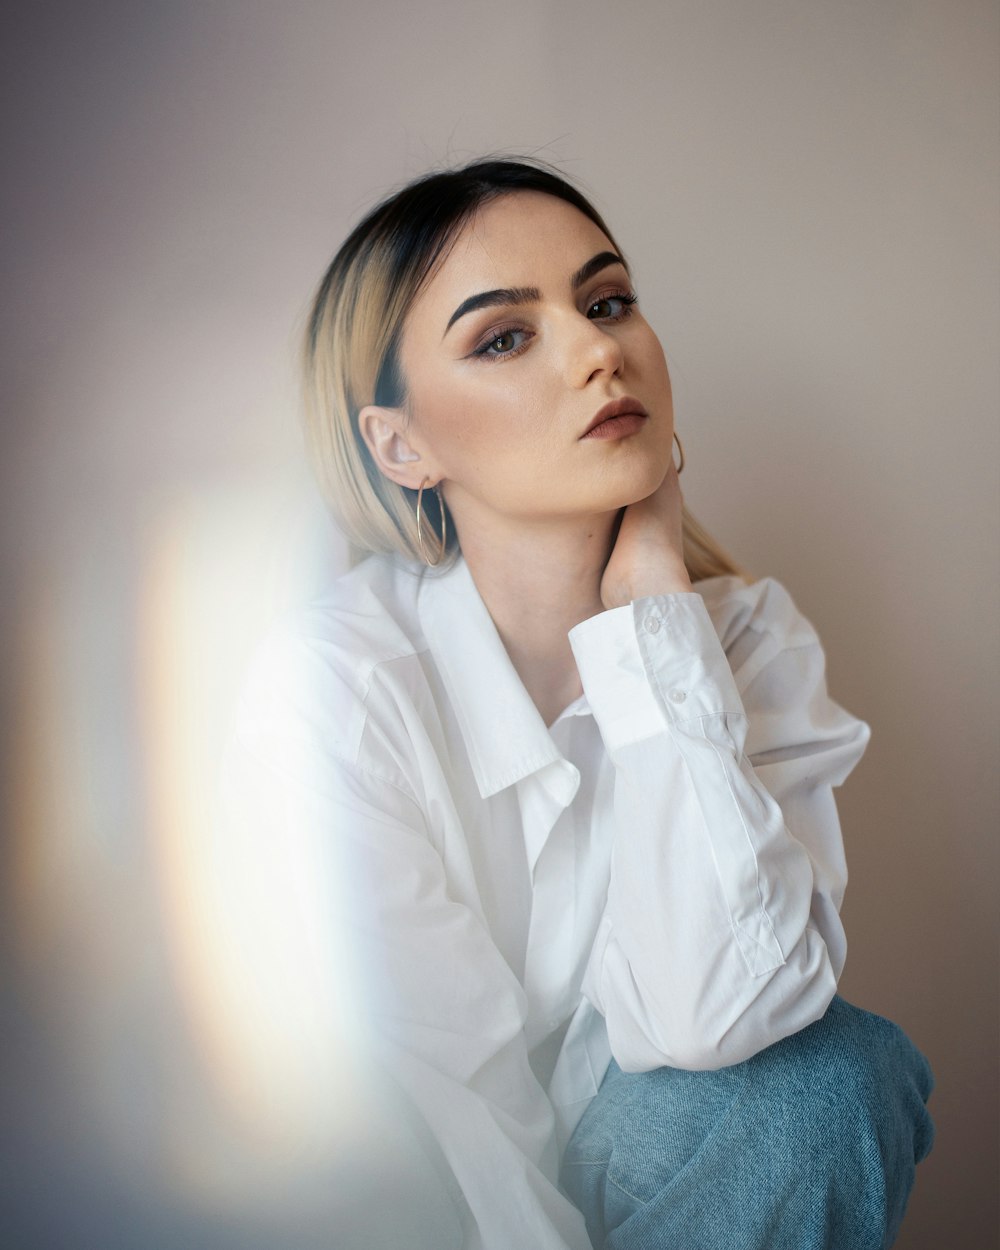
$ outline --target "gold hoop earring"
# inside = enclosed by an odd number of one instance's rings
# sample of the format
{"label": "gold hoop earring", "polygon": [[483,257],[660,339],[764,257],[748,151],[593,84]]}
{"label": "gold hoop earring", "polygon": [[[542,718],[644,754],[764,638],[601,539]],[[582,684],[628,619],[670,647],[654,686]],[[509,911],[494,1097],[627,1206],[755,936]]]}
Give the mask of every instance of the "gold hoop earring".
{"label": "gold hoop earring", "polygon": [[673,434],[673,439],[676,443],[680,458],[680,463],[676,467],[677,474],[680,475],[683,470],[685,463],[685,459],[683,447],[675,430]]}
{"label": "gold hoop earring", "polygon": [[416,530],[417,544],[422,560],[430,567],[436,567],[441,561],[445,553],[447,542],[447,518],[444,502],[439,486],[435,484],[433,488],[437,497],[441,518],[442,532],[440,536],[434,535],[438,545],[438,551],[434,559],[429,558],[424,543],[424,515],[422,505],[422,495],[430,479],[425,477],[418,490],[416,509]]}

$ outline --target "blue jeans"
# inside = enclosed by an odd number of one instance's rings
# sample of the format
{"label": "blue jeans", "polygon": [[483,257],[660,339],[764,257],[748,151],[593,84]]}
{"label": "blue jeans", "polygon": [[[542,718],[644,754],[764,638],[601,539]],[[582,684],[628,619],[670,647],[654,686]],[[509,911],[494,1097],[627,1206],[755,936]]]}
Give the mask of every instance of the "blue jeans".
{"label": "blue jeans", "polygon": [[897,1025],[836,998],[821,1020],[742,1063],[716,1071],[694,1072],[667,1068],[625,1075],[614,1062],[566,1148],[561,1177],[562,1188],[584,1213],[594,1246],[606,1250],[879,1250],[892,1244],[901,1224],[917,1164],[932,1148],[933,1126],[925,1105],[934,1083],[928,1063]]}

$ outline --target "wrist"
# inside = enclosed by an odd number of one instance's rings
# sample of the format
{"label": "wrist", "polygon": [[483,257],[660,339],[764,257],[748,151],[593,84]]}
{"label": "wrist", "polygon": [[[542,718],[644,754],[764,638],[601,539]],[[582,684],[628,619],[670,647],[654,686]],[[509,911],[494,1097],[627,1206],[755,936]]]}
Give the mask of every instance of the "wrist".
{"label": "wrist", "polygon": [[641,599],[662,595],[682,593],[693,593],[693,586],[685,566],[682,562],[645,570],[638,570],[628,579],[617,584],[602,588],[602,598],[606,609],[622,606]]}

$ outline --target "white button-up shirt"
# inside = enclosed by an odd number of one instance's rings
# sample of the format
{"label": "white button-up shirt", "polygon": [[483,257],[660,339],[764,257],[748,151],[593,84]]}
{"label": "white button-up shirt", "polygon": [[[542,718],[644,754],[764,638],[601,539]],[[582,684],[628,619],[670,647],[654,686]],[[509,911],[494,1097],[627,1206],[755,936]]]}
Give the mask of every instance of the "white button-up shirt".
{"label": "white button-up shirt", "polygon": [[276,843],[293,849],[305,820],[328,845],[339,899],[328,922],[352,958],[363,1045],[402,1092],[448,1213],[433,1230],[407,1229],[410,1245],[585,1250],[584,1222],[556,1187],[559,1152],[601,1082],[612,1054],[627,1072],[657,1067],[712,1068],[736,1063],[821,1016],[835,991],[846,953],[839,911],[847,875],[833,791],[865,750],[869,730],[828,698],[818,637],[778,583],[719,578],[698,583],[696,593],[649,598],[587,619],[569,634],[585,692],[548,728],[524,689],[462,559],[442,575],[387,558],[372,558],[339,580],[327,596],[274,634],[259,655],[242,704],[225,774],[229,803],[245,824],[271,820]]}

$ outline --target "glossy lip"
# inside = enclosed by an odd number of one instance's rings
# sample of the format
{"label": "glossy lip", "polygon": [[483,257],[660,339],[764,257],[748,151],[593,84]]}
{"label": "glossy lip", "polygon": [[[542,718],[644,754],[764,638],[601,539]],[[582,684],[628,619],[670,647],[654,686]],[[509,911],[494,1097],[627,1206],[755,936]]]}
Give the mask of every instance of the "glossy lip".
{"label": "glossy lip", "polygon": [[589,435],[599,426],[610,419],[630,415],[635,415],[648,419],[648,412],[639,401],[629,396],[623,396],[606,404],[596,414],[580,437],[585,438]]}

